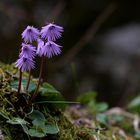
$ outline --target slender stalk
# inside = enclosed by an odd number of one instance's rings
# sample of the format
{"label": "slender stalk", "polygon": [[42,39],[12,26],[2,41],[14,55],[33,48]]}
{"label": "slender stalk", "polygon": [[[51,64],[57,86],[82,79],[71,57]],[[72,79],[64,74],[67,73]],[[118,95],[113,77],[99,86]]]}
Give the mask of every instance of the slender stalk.
{"label": "slender stalk", "polygon": [[30,84],[31,75],[31,71],[30,69],[29,74],[28,81],[26,87],[26,91],[28,91],[29,84]]}
{"label": "slender stalk", "polygon": [[19,94],[21,89],[21,85],[22,77],[22,72],[20,68],[19,79],[18,92],[17,93]]}
{"label": "slender stalk", "polygon": [[44,57],[42,57],[41,60],[40,71],[39,75],[39,79],[37,87],[30,101],[32,102],[32,100],[34,100],[38,93],[39,87],[41,83],[42,75],[43,69]]}

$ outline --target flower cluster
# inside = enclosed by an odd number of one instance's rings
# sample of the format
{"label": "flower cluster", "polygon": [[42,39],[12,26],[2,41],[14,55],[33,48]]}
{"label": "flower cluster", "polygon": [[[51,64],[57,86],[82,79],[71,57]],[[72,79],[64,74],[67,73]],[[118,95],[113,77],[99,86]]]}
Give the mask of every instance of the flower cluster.
{"label": "flower cluster", "polygon": [[[59,49],[63,46],[57,45],[57,44],[52,41],[54,41],[59,38],[60,38],[63,31],[63,27],[61,27],[57,25],[51,23],[43,27],[42,28],[40,33],[41,39],[38,39],[37,55],[42,56],[48,56],[46,57],[50,58],[55,55],[59,55],[61,53],[61,49]],[[45,42],[43,41],[44,39],[45,41]]]}
{"label": "flower cluster", "polygon": [[[36,28],[32,26],[27,26],[27,28],[23,31],[22,36],[22,38],[24,41],[21,46],[22,46],[19,56],[19,58],[16,62],[16,67],[18,67],[22,72],[27,71],[29,71],[34,68],[35,63],[34,60],[35,56],[37,55],[41,57],[47,56],[46,57],[50,58],[53,56],[61,54],[61,47],[63,46],[58,45],[55,43],[53,42],[57,39],[60,38],[63,31],[63,27],[51,23],[43,27],[42,28],[40,32],[37,28]],[[33,44],[34,43],[32,42],[37,42],[37,48],[31,44]]]}

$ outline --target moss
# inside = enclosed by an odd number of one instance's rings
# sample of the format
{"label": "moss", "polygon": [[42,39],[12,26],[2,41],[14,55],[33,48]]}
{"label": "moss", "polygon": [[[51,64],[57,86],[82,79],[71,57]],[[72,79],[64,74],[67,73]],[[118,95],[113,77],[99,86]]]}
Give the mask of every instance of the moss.
{"label": "moss", "polygon": [[[57,110],[49,109],[48,105],[45,106],[41,105],[43,106],[34,105],[34,108],[40,111],[44,114],[45,114],[46,122],[48,124],[53,124],[57,123],[59,130],[60,130],[58,134],[50,135],[48,135],[44,138],[35,138],[31,137],[30,140],[46,140],[44,139],[55,140],[98,140],[96,139],[105,140],[110,140],[114,139],[115,140],[124,139],[124,133],[126,136],[126,132],[130,132],[132,131],[131,122],[125,120],[123,124],[121,121],[121,125],[115,124],[119,127],[116,129],[111,123],[107,125],[111,126],[105,129],[107,129],[108,130],[102,129],[102,125],[101,123],[96,121],[96,113],[92,114],[91,113],[86,107],[81,107],[81,109],[80,109],[75,106],[70,109],[65,111],[66,112],[61,112]],[[14,64],[10,65],[7,65],[0,63],[0,129],[4,135],[5,136],[5,140],[17,140],[21,139],[24,140],[28,140],[29,136],[23,132],[21,125],[12,125],[8,123],[7,122],[7,117],[11,118],[12,117],[21,116],[19,117],[24,118],[26,114],[30,112],[31,111],[31,107],[27,108],[25,107],[27,103],[26,101],[29,99],[27,93],[23,93],[19,95],[16,94],[16,90],[11,87],[10,83],[15,80],[18,80],[19,73],[17,69],[15,68]],[[28,74],[29,73],[24,73],[22,78],[27,78]],[[78,123],[79,119],[83,123],[79,124]],[[101,128],[101,130],[96,130],[96,128]],[[128,136],[130,140],[133,139],[129,136]],[[35,78],[33,80],[36,82]]]}
{"label": "moss", "polygon": [[59,127],[60,129],[59,136],[59,140],[94,140],[93,136],[91,136],[89,132],[90,132],[90,129],[89,129],[82,127],[76,125],[71,122],[70,121],[63,113],[60,117]]}
{"label": "moss", "polygon": [[[18,112],[18,115],[20,115],[23,113],[19,113],[20,108],[22,111],[24,104],[18,104],[18,102],[23,102],[23,97],[22,99],[20,98],[24,96],[23,95],[23,94],[17,96],[15,91],[11,88],[10,83],[11,81],[18,80],[19,73],[17,69],[15,68],[14,64],[10,65],[7,65],[0,63],[0,110],[1,114],[0,119],[0,124],[1,128],[0,128],[5,136],[5,139],[7,140],[11,140],[28,139],[27,135],[23,132],[22,127],[19,125],[13,125],[6,123],[6,117],[15,116],[16,116]],[[49,139],[68,140],[89,140],[92,138],[91,137],[88,133],[89,130],[77,126],[71,122],[69,118],[64,115],[64,113],[59,113],[57,122],[59,127],[59,134],[55,135],[50,135],[46,136],[51,138]],[[48,111],[45,115],[46,117],[47,123],[54,123],[54,119],[52,116],[52,114],[49,114]],[[24,73],[23,78],[25,78],[29,75],[26,73]]]}

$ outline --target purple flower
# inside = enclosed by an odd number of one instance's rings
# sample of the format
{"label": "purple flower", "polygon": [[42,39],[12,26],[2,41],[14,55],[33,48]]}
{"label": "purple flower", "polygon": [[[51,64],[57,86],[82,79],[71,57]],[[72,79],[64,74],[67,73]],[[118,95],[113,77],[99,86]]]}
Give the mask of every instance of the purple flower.
{"label": "purple flower", "polygon": [[55,43],[51,41],[48,41],[43,48],[43,55],[48,57],[49,58],[50,58],[55,55],[59,55],[61,53],[61,49],[59,49],[63,46],[58,45]]}
{"label": "purple flower", "polygon": [[63,27],[62,27],[51,23],[43,27],[42,28],[41,33],[41,37],[45,39],[47,39],[51,41],[55,41],[56,39],[60,38],[63,31]]}
{"label": "purple flower", "polygon": [[40,34],[38,29],[33,27],[34,26],[27,26],[27,28],[23,31],[22,36],[23,40],[24,38],[25,43],[32,43],[32,42],[37,40]]}
{"label": "purple flower", "polygon": [[22,72],[27,71],[29,71],[34,68],[34,61],[31,59],[27,57],[23,57],[25,56],[21,57],[15,62],[17,63],[15,63],[17,68],[21,69]]}
{"label": "purple flower", "polygon": [[40,56],[40,57],[43,56],[44,46],[44,41],[43,41],[40,39],[38,39],[38,42],[36,54]]}
{"label": "purple flower", "polygon": [[21,52],[19,56],[22,57],[23,56],[29,58],[34,58],[36,54],[36,48],[29,44],[22,43],[22,47]]}

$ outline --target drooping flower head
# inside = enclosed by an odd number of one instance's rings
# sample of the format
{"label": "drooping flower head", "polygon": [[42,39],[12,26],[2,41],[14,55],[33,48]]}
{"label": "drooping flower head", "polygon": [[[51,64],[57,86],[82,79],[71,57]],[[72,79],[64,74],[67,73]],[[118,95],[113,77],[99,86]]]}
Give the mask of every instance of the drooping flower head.
{"label": "drooping flower head", "polygon": [[33,27],[34,26],[27,26],[27,28],[23,31],[22,36],[23,40],[24,38],[25,43],[32,43],[32,42],[37,40],[40,34],[38,29]]}
{"label": "drooping flower head", "polygon": [[43,53],[44,49],[44,45],[46,45],[43,43],[45,42],[40,39],[38,39],[38,41],[36,42],[38,42],[36,54],[41,57],[42,55],[43,57],[43,55],[44,51]]}
{"label": "drooping flower head", "polygon": [[23,56],[29,58],[34,58],[36,54],[36,50],[35,47],[31,46],[33,45],[22,43],[22,45],[21,52],[19,56],[22,57]]}
{"label": "drooping flower head", "polygon": [[59,49],[63,46],[58,45],[55,43],[51,41],[48,41],[43,48],[43,55],[49,57],[47,58],[51,58],[53,56],[61,54],[61,49]]}
{"label": "drooping flower head", "polygon": [[34,68],[34,61],[31,59],[27,57],[23,56],[24,57],[21,57],[17,60],[15,64],[17,65],[15,66],[23,72],[26,71],[29,71]]}
{"label": "drooping flower head", "polygon": [[41,36],[43,39],[47,39],[51,41],[55,41],[56,39],[60,38],[63,31],[63,27],[62,27],[51,23],[43,27],[42,28],[41,32]]}

